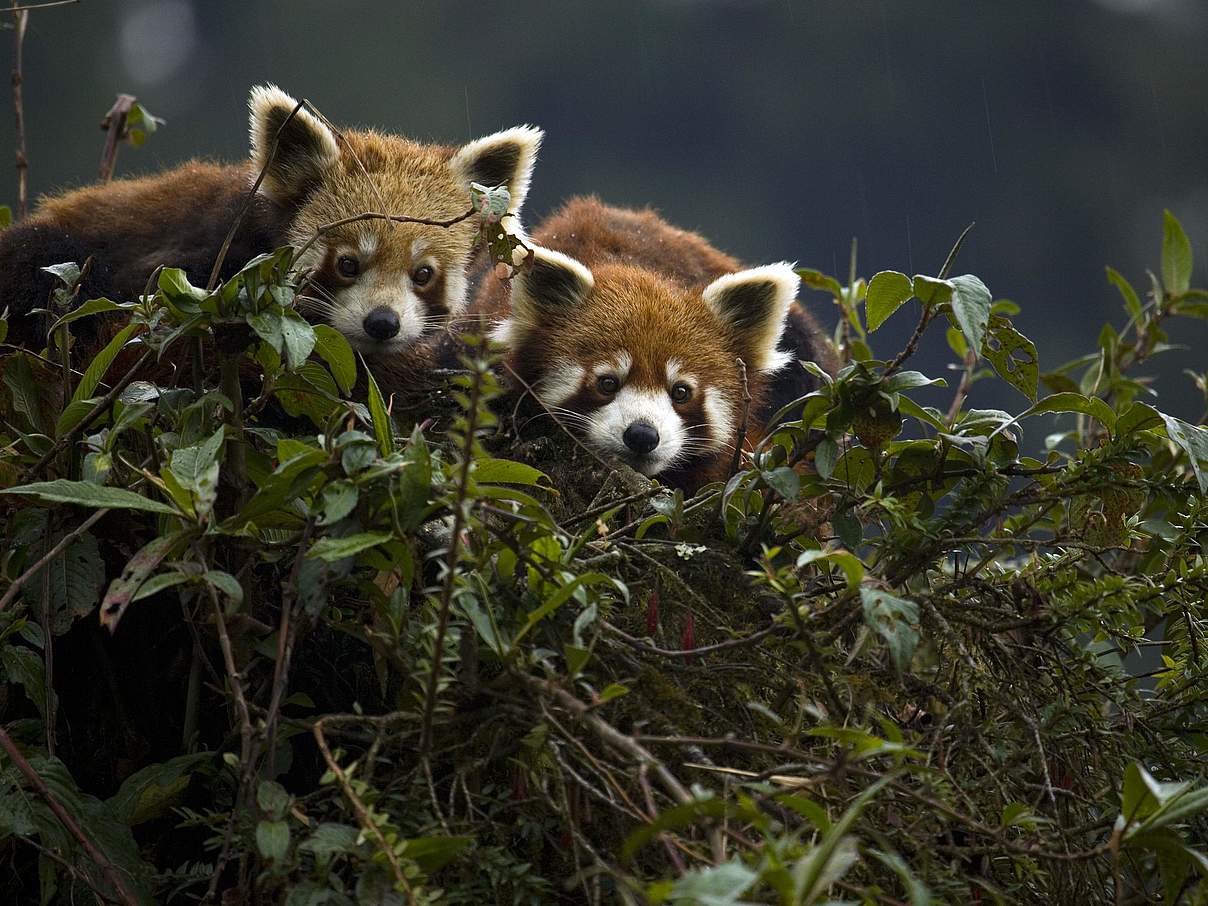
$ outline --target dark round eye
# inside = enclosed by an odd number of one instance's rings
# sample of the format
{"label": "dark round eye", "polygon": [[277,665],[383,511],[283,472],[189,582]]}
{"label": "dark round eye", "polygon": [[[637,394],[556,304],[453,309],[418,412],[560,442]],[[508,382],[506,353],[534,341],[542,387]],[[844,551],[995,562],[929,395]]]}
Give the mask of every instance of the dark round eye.
{"label": "dark round eye", "polygon": [[339,257],[336,264],[339,275],[345,278],[352,279],[357,277],[360,272],[360,265],[359,261],[355,256],[349,255],[344,255]]}
{"label": "dark round eye", "polygon": [[613,395],[619,390],[620,382],[618,378],[612,375],[602,375],[597,382],[597,386],[600,392],[606,395]]}
{"label": "dark round eye", "polygon": [[670,394],[674,403],[681,404],[686,402],[692,397],[692,388],[688,385],[684,383],[677,383],[672,388]]}
{"label": "dark round eye", "polygon": [[412,278],[413,284],[417,287],[422,287],[428,284],[434,278],[434,271],[432,267],[424,265],[415,269],[412,274]]}

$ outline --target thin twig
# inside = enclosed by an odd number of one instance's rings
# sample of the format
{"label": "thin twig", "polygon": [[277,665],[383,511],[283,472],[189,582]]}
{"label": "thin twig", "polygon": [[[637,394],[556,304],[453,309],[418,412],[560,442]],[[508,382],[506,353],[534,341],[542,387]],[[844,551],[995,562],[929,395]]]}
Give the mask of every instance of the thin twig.
{"label": "thin twig", "polygon": [[466,414],[465,436],[454,501],[452,530],[446,558],[444,579],[441,591],[437,631],[435,636],[431,670],[426,689],[419,750],[427,757],[432,743],[432,725],[438,694],[440,673],[443,661],[444,646],[461,551],[461,535],[464,525],[476,434],[478,427],[483,375],[478,373],[471,383]]}
{"label": "thin twig", "polygon": [[314,525],[313,520],[308,518],[298,544],[298,550],[282,598],[278,639],[278,647],[269,706],[265,717],[263,738],[268,760],[267,777],[275,776],[275,751],[274,738],[278,714],[288,682],[292,656],[299,629],[300,619],[294,619],[293,607],[298,595],[300,570],[309,547],[309,541]]}
{"label": "thin twig", "polygon": [[447,228],[469,219],[477,212],[471,208],[464,213],[444,220],[368,211],[320,225],[295,254],[295,260],[300,260],[318,239],[335,229],[352,223],[370,220],[382,220],[393,223],[412,223]]}
{"label": "thin twig", "polygon": [[4,728],[0,726],[0,744],[15,766],[34,790],[45,802],[62,825],[80,844],[90,859],[96,864],[119,897],[119,901],[127,906],[138,906],[138,901],[119,871],[97,845],[93,842],[63,805],[58,800],[38,773],[28,761]]}
{"label": "thin twig", "polygon": [[120,380],[95,405],[69,432],[57,440],[35,465],[26,471],[25,476],[37,474],[65,448],[76,441],[114,402],[140,372],[142,368],[154,354],[154,350],[147,349]]}
{"label": "thin twig", "polygon": [[11,74],[11,83],[15,117],[16,161],[18,184],[18,218],[22,219],[28,214],[28,173],[29,165],[26,150],[26,141],[23,99],[23,47],[28,21],[28,9],[18,6],[14,0],[11,11],[14,21],[14,64]]}
{"label": "thin twig", "polygon": [[769,636],[785,630],[784,626],[772,625],[747,636],[689,650],[672,650],[655,647],[627,633],[606,621],[601,621],[601,626],[608,632],[616,636],[634,649],[645,653],[674,658],[691,658],[720,651],[745,647],[756,644]]}
{"label": "thin twig", "polygon": [[273,163],[277,155],[280,137],[285,129],[303,106],[304,101],[299,101],[274,133],[267,158],[256,177],[225,237],[213,266],[206,285],[207,292],[212,291],[217,284],[221,269],[236,234],[256,197],[268,169]]}
{"label": "thin twig", "polygon": [[22,12],[78,3],[81,0],[47,0],[47,2],[18,6],[14,5],[9,12]]}
{"label": "thin twig", "polygon": [[122,140],[125,136],[128,117],[136,101],[134,95],[118,94],[114,103],[102,121],[101,126],[106,132],[106,138],[98,174],[101,182],[109,182],[114,173],[118,151]]}
{"label": "thin twig", "polygon": [[312,731],[322,756],[332,774],[336,779],[357,816],[363,832],[373,838],[389,864],[396,881],[406,897],[408,902],[414,905],[417,901],[393,847],[386,839],[374,818],[353,788],[346,774],[334,758],[323,734],[324,718],[314,724]]}

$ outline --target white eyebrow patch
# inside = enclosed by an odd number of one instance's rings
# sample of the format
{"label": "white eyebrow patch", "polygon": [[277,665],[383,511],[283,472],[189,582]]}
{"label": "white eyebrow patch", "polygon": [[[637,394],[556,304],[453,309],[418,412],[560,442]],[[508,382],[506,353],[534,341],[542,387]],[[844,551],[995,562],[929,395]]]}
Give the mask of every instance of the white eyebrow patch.
{"label": "white eyebrow patch", "polygon": [[695,388],[699,382],[697,377],[693,374],[685,370],[685,366],[678,358],[672,357],[667,360],[665,364],[665,373],[668,384],[673,384],[678,381],[686,383]]}
{"label": "white eyebrow patch", "polygon": [[376,234],[370,233],[365,233],[358,237],[357,249],[361,256],[365,258],[371,258],[378,248],[378,238]]}
{"label": "white eyebrow patch", "polygon": [[413,261],[419,258],[427,251],[428,245],[423,239],[417,239],[412,242],[410,254]]}
{"label": "white eyebrow patch", "polygon": [[610,361],[601,362],[593,367],[592,374],[596,376],[607,374],[615,374],[623,384],[632,368],[632,356],[626,351],[622,350]]}
{"label": "white eyebrow patch", "polygon": [[565,363],[554,368],[543,378],[534,389],[540,400],[547,405],[553,407],[560,406],[575,395],[581,387],[587,369],[576,363]]}

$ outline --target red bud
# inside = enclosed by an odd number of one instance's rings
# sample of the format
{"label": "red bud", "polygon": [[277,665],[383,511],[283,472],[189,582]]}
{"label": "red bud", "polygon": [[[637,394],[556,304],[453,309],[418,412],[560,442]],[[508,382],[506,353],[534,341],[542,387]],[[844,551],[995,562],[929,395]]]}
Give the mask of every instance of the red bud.
{"label": "red bud", "polygon": [[653,638],[656,636],[659,626],[659,610],[660,596],[657,589],[652,591],[648,599],[646,619],[646,627],[648,635]]}

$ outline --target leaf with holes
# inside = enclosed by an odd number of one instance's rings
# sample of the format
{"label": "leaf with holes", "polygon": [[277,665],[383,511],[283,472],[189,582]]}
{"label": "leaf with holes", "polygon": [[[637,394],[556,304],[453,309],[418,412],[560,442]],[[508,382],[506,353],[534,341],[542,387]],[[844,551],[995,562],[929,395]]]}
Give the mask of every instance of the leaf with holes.
{"label": "leaf with holes", "polygon": [[996,372],[1013,387],[1021,392],[1032,402],[1036,402],[1039,378],[1037,350],[1034,343],[1018,331],[1008,319],[998,316],[991,316],[982,349],[982,355],[991,362]]}
{"label": "leaf with holes", "polygon": [[889,650],[895,670],[900,676],[908,668],[920,638],[914,627],[918,620],[918,604],[895,596],[884,591],[865,586],[861,588],[861,596],[866,624],[884,640]]}
{"label": "leaf with holes", "polygon": [[194,536],[194,530],[184,530],[154,539],[137,552],[125,566],[120,577],[112,581],[102,602],[100,618],[101,625],[114,632],[125,610],[141,587],[158,568],[163,561],[185,546]]}

